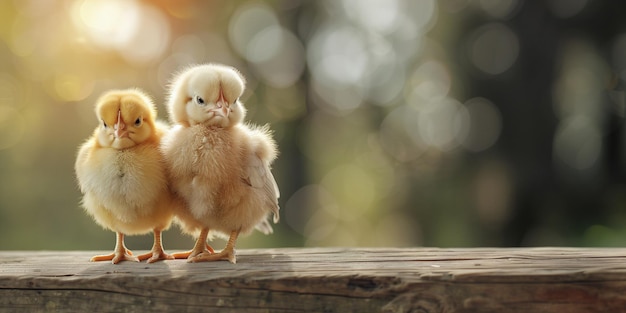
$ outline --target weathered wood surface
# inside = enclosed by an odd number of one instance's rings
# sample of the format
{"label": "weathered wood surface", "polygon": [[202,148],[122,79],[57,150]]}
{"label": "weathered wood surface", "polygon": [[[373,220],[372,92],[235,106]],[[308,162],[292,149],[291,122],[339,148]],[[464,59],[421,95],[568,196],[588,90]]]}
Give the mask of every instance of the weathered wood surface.
{"label": "weathered wood surface", "polygon": [[222,262],[190,264],[181,259],[150,264],[123,262],[115,266],[107,262],[87,262],[91,256],[100,252],[0,252],[0,311],[13,312],[218,312],[626,312],[626,249],[526,248],[435,249],[429,248],[391,249],[339,248],[239,250],[237,264]]}

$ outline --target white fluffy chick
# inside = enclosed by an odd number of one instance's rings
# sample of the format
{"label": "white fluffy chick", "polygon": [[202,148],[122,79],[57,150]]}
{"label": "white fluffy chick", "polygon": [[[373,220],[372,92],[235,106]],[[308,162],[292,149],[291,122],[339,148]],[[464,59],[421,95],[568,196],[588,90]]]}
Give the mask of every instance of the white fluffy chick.
{"label": "white fluffy chick", "polygon": [[[168,168],[173,188],[186,202],[187,206],[175,214],[184,232],[198,237],[194,247],[190,252],[174,254],[177,258],[187,258],[189,262],[224,260],[236,263],[235,244],[239,234],[246,234],[256,228],[266,234],[271,233],[273,229],[267,220],[270,214],[274,215],[274,224],[279,220],[278,187],[269,168],[277,156],[277,148],[268,127],[259,127],[242,124],[246,111],[239,99],[245,88],[244,78],[235,68],[216,64],[206,64],[189,68],[176,75],[171,88],[167,105],[171,121],[176,124],[164,138],[161,145]],[[225,249],[215,254],[205,240],[214,233],[229,239]]]}

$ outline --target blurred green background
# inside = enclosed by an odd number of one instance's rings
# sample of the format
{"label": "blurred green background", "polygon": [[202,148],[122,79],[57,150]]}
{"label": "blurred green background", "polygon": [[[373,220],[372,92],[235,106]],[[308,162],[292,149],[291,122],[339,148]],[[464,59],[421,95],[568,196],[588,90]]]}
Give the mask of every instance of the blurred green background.
{"label": "blurred green background", "polygon": [[[260,124],[270,123],[282,152],[273,169],[281,190],[281,220],[270,237],[256,233],[239,241],[238,247],[327,246],[435,246],[448,247],[560,245],[571,246],[626,246],[626,143],[624,85],[626,62],[626,2],[591,0],[319,0],[250,1],[16,0],[0,2],[0,250],[110,250],[114,244],[114,234],[97,226],[81,209],[73,169],[77,148],[97,125],[93,109],[95,98],[110,88],[140,87],[154,97],[162,120],[167,120],[163,96],[173,72],[192,63],[220,62],[240,68],[249,82],[243,100],[249,111],[248,120]],[[194,243],[174,226],[164,234],[165,249],[188,249]],[[151,235],[127,237],[130,249],[150,249]]]}

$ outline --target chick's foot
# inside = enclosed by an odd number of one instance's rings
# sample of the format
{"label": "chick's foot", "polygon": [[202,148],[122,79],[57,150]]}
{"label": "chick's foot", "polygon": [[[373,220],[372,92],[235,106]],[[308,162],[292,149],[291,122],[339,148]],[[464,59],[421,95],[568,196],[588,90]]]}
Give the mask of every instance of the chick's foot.
{"label": "chick's foot", "polygon": [[203,229],[200,234],[192,250],[191,251],[176,253],[172,254],[175,259],[188,259],[192,258],[201,254],[211,254],[215,253],[214,249],[206,242],[208,235],[209,229]]}
{"label": "chick's foot", "polygon": [[160,260],[174,260],[175,258],[173,255],[165,253],[162,249],[154,249],[153,247],[152,251],[138,256],[139,261],[142,261],[147,259],[147,263],[152,263],[156,262]]}
{"label": "chick's foot", "polygon": [[113,253],[108,255],[101,255],[92,257],[91,260],[93,262],[102,261],[106,261],[111,260],[114,265],[122,261],[130,261],[139,262],[139,259],[133,255],[132,251],[126,248],[124,242],[124,234],[117,231],[116,236],[116,242],[115,249]]}
{"label": "chick's foot", "polygon": [[213,261],[226,260],[235,265],[236,261],[235,244],[239,234],[239,230],[234,230],[236,231],[232,231],[228,242],[225,248],[220,252],[211,254],[203,253],[194,257],[188,258],[188,262],[192,263],[208,261]]}
{"label": "chick's foot", "polygon": [[225,249],[218,253],[212,253],[214,254],[207,253],[203,253],[198,255],[194,257],[190,257],[188,260],[189,263],[193,263],[211,261],[217,261],[224,260],[228,261],[233,264],[237,263],[236,262],[236,254],[234,248],[230,247],[226,247]]}
{"label": "chick's foot", "polygon": [[195,249],[189,251],[183,252],[173,253],[172,256],[176,259],[188,259],[192,258],[201,254],[211,254],[215,253],[214,249],[208,244],[206,244],[204,248],[198,249],[193,248]]}
{"label": "chick's foot", "polygon": [[116,264],[122,261],[130,261],[139,262],[139,259],[137,257],[133,256],[131,251],[127,249],[122,250],[124,251],[116,251],[113,253],[106,255],[99,255],[95,256],[90,259],[91,262],[106,261],[112,261],[112,264]]}
{"label": "chick's foot", "polygon": [[137,256],[139,260],[142,261],[147,259],[147,263],[152,263],[156,262],[160,260],[172,260],[176,258],[172,255],[165,253],[162,244],[162,233],[160,229],[153,229],[154,237],[154,243],[151,252]]}

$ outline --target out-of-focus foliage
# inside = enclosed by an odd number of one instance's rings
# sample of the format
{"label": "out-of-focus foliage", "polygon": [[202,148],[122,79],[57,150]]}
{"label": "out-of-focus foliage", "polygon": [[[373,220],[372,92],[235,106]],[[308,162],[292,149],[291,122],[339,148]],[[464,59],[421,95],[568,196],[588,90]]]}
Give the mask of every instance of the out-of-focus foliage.
{"label": "out-of-focus foliage", "polygon": [[[383,0],[261,1],[17,0],[0,2],[0,249],[109,249],[113,244],[113,233],[101,229],[82,212],[73,170],[76,150],[97,125],[92,104],[105,89],[139,87],[150,93],[159,105],[160,119],[168,119],[163,105],[167,84],[173,73],[192,63],[221,62],[240,68],[249,81],[243,99],[253,123],[270,123],[282,152],[273,170],[281,190],[282,220],[273,236],[254,235],[241,241],[240,247],[313,246],[397,246],[626,245],[626,148],[624,86],[626,59],[626,5],[618,1],[580,0],[525,1],[521,0]],[[163,235],[165,248],[189,248],[193,243],[174,227]],[[133,249],[149,249],[151,236],[128,237],[127,244]]]}

